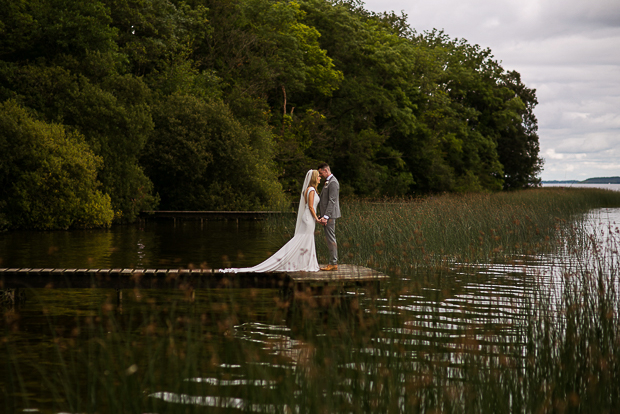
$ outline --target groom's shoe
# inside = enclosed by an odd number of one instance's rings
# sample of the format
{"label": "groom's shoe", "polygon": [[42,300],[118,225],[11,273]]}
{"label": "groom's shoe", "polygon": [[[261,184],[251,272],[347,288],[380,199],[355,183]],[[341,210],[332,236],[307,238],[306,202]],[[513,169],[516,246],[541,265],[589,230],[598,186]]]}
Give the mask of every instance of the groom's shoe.
{"label": "groom's shoe", "polygon": [[332,264],[328,265],[325,267],[319,269],[322,271],[334,271],[338,270],[338,266],[336,265],[330,265]]}

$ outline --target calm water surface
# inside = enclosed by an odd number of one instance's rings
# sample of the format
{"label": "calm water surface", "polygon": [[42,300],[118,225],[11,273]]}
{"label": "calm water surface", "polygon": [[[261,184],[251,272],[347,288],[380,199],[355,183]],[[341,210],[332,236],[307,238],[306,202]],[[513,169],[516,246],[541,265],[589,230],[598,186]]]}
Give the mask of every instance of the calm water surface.
{"label": "calm water surface", "polygon": [[[302,315],[293,307],[285,309],[278,306],[279,292],[271,290],[198,291],[195,304],[184,302],[183,292],[144,291],[126,302],[116,316],[121,321],[138,312],[145,303],[196,315],[208,315],[205,346],[219,349],[217,361],[202,361],[179,384],[177,379],[162,380],[156,388],[145,388],[137,398],[153,399],[172,406],[224,407],[224,411],[280,412],[283,406],[282,395],[290,395],[289,406],[302,402],[304,395],[281,388],[289,377],[295,388],[301,388],[308,375],[307,361],[310,355],[324,354],[327,362],[322,375],[335,368],[334,375],[326,375],[323,382],[331,397],[345,404],[356,398],[353,389],[363,376],[378,370],[396,354],[405,379],[408,370],[418,372],[431,364],[453,379],[462,378],[463,354],[452,352],[466,338],[477,338],[471,346],[484,355],[496,356],[504,346],[519,343],[520,339],[511,335],[514,326],[524,322],[522,306],[540,280],[551,285],[557,279],[559,266],[570,259],[569,251],[560,254],[515,257],[509,264],[465,265],[457,264],[439,273],[415,276],[422,282],[416,291],[372,298],[358,292],[348,292]],[[39,233],[15,233],[0,235],[3,267],[134,267],[143,268],[206,263],[219,268],[227,255],[235,266],[253,265],[283,244],[282,236],[265,233],[258,223],[207,223],[186,222],[176,225],[156,223],[140,227],[121,227],[106,231]],[[103,304],[109,303],[114,292],[99,290],[39,290],[31,293],[37,298],[16,309],[6,309],[2,324],[7,339],[10,331],[12,355],[20,361],[22,380],[29,391],[28,408],[46,410],[55,395],[36,386],[40,374],[31,367],[38,365],[52,369],[49,359],[51,345],[61,338],[69,338],[77,326],[98,315]],[[619,231],[620,209],[600,209],[592,212],[585,218],[591,233],[602,245]],[[0,391],[9,394],[11,377],[4,365],[0,370]],[[403,388],[401,399],[394,404],[405,406],[406,392]],[[136,356],[136,368],[149,364]],[[86,382],[88,373],[75,373]],[[88,340],[78,335],[78,342]]]}
{"label": "calm water surface", "polygon": [[39,232],[20,231],[0,233],[0,267],[5,268],[164,268],[197,267],[222,268],[230,261],[235,267],[251,266],[262,261],[284,244],[284,237],[265,230],[263,222],[247,221],[234,222],[230,221],[179,221],[175,224],[171,221],[147,221],[137,225],[114,226],[110,229]]}

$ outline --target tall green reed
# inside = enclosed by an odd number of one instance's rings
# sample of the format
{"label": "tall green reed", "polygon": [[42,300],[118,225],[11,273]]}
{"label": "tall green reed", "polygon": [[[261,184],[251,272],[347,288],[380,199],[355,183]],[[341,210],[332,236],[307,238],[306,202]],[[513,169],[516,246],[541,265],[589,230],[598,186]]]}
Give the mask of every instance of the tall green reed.
{"label": "tall green reed", "polygon": [[[551,239],[557,235],[557,230],[592,208],[620,205],[620,193],[605,190],[559,189],[536,189],[515,192],[491,194],[443,195],[416,200],[379,202],[351,201],[343,204],[343,217],[337,223],[337,231],[341,261],[377,268],[396,275],[414,273],[431,265],[438,266],[449,263],[485,261],[538,251],[546,247],[552,248],[553,244]],[[319,253],[326,254],[322,239],[318,238]]]}
{"label": "tall green reed", "polygon": [[[477,303],[474,297],[462,302],[460,307],[436,306],[426,301],[428,308],[407,309],[398,305],[400,296],[410,296],[412,292],[400,293],[394,290],[391,298],[364,304],[364,325],[380,327],[372,332],[358,326],[343,334],[323,336],[322,354],[316,353],[312,368],[321,379],[329,375],[329,389],[333,400],[312,408],[332,412],[438,412],[461,413],[497,412],[614,412],[620,400],[620,298],[618,294],[620,275],[618,252],[620,248],[620,233],[616,226],[605,240],[592,236],[582,221],[562,229],[551,274],[534,275],[520,295],[515,295],[511,306],[501,305],[490,296],[486,305]],[[340,370],[333,370],[327,361],[340,360]],[[496,319],[481,315],[496,310]],[[313,378],[304,377],[299,380],[303,386]],[[351,351],[339,352],[341,343]],[[420,324],[410,324],[416,317]]]}

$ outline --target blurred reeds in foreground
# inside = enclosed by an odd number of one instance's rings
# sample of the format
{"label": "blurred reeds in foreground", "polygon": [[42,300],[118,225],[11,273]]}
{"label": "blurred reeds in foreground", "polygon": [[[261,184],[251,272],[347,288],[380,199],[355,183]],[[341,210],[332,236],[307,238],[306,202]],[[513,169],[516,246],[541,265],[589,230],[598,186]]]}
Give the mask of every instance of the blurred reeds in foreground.
{"label": "blurred reeds in foreground", "polygon": [[[64,302],[50,300],[48,291],[36,292],[31,304],[40,315],[42,335],[25,330],[27,313],[5,308],[1,344],[4,355],[0,407],[6,411],[34,407],[42,412],[169,413],[218,412],[350,413],[613,412],[620,404],[620,300],[618,296],[620,234],[617,227],[611,225],[604,238],[591,234],[581,218],[590,208],[620,206],[620,193],[587,189],[541,189],[504,194],[445,196],[408,201],[347,202],[337,228],[341,261],[374,267],[393,277],[378,297],[334,292],[333,296],[316,297],[301,294],[288,303],[272,290],[223,290],[197,291],[195,302],[187,292],[134,292],[121,309],[102,293],[88,292],[98,298],[81,302],[76,293],[62,292]],[[510,263],[523,255],[546,256],[545,272],[533,267],[526,271],[478,272],[494,263]],[[290,222],[279,230],[290,231]]]}

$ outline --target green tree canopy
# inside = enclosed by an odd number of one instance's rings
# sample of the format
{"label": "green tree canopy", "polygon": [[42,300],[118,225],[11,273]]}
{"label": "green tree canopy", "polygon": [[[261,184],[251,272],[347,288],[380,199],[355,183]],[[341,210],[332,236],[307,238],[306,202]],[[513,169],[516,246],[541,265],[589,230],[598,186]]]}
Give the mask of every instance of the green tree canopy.
{"label": "green tree canopy", "polygon": [[410,27],[404,14],[368,12],[359,0],[175,0],[0,0],[0,102],[27,113],[30,121],[62,130],[69,141],[84,144],[96,159],[92,187],[109,199],[117,221],[132,221],[142,211],[159,207],[181,209],[274,209],[295,198],[306,170],[325,160],[339,177],[343,196],[407,196],[441,192],[496,191],[538,186],[541,167],[535,112],[536,92],[524,85],[518,72],[506,72],[489,50],[435,30],[420,34]]}
{"label": "green tree canopy", "polygon": [[101,158],[94,155],[80,134],[67,132],[62,125],[50,124],[37,120],[14,101],[10,100],[0,104],[0,151],[3,155],[0,161],[0,227],[11,228],[64,229],[71,227],[93,227],[108,226],[112,223],[113,213],[109,196],[104,194],[98,189],[97,170],[102,164]]}
{"label": "green tree canopy", "polygon": [[251,209],[284,208],[287,204],[278,181],[273,178],[272,162],[267,152],[254,149],[256,138],[252,139],[251,132],[236,120],[227,106],[220,101],[205,101],[189,95],[171,95],[156,108],[155,117],[157,134],[150,140],[143,156],[143,162],[149,175],[155,184],[155,189],[160,194],[162,208],[169,209],[246,210]]}

